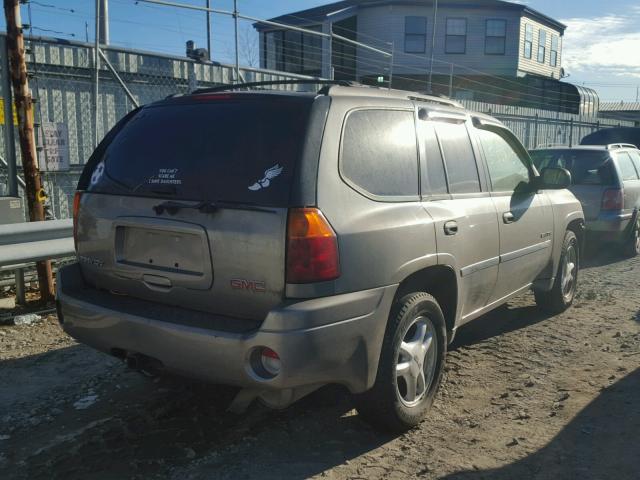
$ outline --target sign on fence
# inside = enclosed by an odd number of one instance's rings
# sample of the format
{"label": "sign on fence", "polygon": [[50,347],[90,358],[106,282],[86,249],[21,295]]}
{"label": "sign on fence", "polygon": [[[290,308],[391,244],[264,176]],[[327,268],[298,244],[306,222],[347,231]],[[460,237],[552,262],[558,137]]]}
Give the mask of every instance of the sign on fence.
{"label": "sign on fence", "polygon": [[[5,123],[4,101],[4,98],[0,97],[0,125],[4,125]],[[12,105],[13,117],[13,123],[16,127],[18,125],[17,114],[15,104]]]}
{"label": "sign on fence", "polygon": [[68,126],[64,123],[52,122],[42,122],[42,137],[41,144],[43,148],[43,153],[40,157],[40,170],[50,172],[68,171],[70,167],[69,144]]}

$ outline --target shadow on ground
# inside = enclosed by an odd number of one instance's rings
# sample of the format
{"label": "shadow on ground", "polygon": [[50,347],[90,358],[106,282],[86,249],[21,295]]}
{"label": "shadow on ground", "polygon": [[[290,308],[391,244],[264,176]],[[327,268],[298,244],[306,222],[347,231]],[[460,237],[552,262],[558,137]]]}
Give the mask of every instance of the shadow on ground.
{"label": "shadow on ground", "polygon": [[516,479],[637,479],[640,471],[640,445],[637,434],[640,430],[640,409],[637,402],[640,397],[640,369],[638,369],[601,392],[599,396],[586,407],[545,447],[521,460],[501,468],[481,471],[460,472],[446,477],[447,480]]}
{"label": "shadow on ground", "polygon": [[523,307],[514,307],[509,304],[506,304],[467,324],[460,328],[449,350],[455,350],[461,347],[470,346],[493,337],[499,336],[506,333],[528,327],[551,318],[551,316],[543,312],[534,305]]}

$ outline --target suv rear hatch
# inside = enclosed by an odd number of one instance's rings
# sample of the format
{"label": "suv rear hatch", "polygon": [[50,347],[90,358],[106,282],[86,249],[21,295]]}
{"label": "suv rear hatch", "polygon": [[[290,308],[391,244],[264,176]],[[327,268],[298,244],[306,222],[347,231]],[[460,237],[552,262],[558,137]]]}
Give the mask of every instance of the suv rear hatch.
{"label": "suv rear hatch", "polygon": [[85,282],[116,294],[238,318],[262,319],[268,311],[283,300],[285,288],[285,253],[287,214],[304,144],[313,98],[308,96],[237,93],[233,94],[202,94],[168,100],[142,108],[110,133],[89,162],[79,186],[82,193],[77,221],[77,251]]}
{"label": "suv rear hatch", "polygon": [[613,163],[607,151],[603,150],[569,149],[532,150],[532,159],[538,170],[546,168],[565,168],[571,173],[572,183],[569,189],[581,203],[587,221],[597,219],[600,212],[604,192],[616,184],[616,175]]}

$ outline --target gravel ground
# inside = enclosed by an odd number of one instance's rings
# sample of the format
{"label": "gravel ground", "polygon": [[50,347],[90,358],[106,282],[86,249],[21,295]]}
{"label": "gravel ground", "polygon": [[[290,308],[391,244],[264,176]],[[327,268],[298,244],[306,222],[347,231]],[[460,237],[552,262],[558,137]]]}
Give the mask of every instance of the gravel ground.
{"label": "gravel ground", "polygon": [[128,370],[119,362],[79,344],[61,333],[54,315],[33,326],[0,326],[0,478],[86,479],[159,478],[186,479],[293,478],[324,477],[332,479],[381,478],[514,479],[636,479],[640,477],[640,302],[640,259],[626,260],[609,257],[597,259],[581,272],[579,291],[574,307],[562,315],[551,317],[538,313],[529,294],[462,328],[449,354],[444,383],[429,417],[419,428],[400,436],[380,435],[359,419],[345,390],[327,386],[284,411],[272,411],[255,404],[243,417],[224,412],[233,390],[175,379],[152,379]]}

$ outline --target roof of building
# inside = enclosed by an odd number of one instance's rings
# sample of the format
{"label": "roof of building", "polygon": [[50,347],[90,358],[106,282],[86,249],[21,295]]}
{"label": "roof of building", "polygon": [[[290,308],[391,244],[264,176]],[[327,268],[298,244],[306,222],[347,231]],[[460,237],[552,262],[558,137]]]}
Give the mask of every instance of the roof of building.
{"label": "roof of building", "polygon": [[640,102],[625,102],[622,101],[618,102],[600,102],[600,111],[619,112],[640,112]]}
{"label": "roof of building", "polygon": [[[269,19],[271,21],[295,26],[308,25],[324,21],[326,17],[352,7],[368,7],[398,4],[405,5],[419,5],[431,7],[433,5],[432,0],[344,0],[283,15]],[[499,0],[440,0],[439,7],[470,8],[501,8],[518,10],[527,15],[562,32],[566,30],[566,25],[548,16],[521,3],[516,3]],[[255,22],[254,27],[259,30],[271,29],[273,27]]]}

